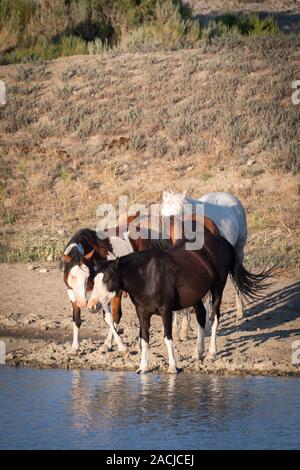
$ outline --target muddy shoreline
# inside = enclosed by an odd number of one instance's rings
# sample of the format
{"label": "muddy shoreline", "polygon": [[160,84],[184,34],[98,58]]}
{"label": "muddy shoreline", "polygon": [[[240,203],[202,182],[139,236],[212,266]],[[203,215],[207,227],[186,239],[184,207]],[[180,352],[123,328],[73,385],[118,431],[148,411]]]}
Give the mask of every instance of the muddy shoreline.
{"label": "muddy shoreline", "polygon": [[[0,267],[0,282],[2,286],[0,294],[0,339],[6,343],[6,363],[11,366],[48,368],[112,370],[118,371],[122,370],[133,371],[138,368],[140,354],[137,341],[138,331],[138,321],[134,308],[129,299],[123,299],[123,315],[120,325],[120,333],[129,350],[129,355],[125,356],[117,351],[115,345],[109,353],[103,346],[108,329],[101,314],[92,314],[85,309],[82,313],[83,322],[80,333],[80,350],[76,356],[70,355],[72,336],[72,321],[70,307],[60,273],[55,265],[47,265],[47,273],[41,273],[37,270],[27,271],[26,265],[21,264],[11,265],[3,263]],[[196,320],[192,314],[191,329],[188,340],[182,341],[177,338],[174,345],[179,370],[184,373],[194,373],[234,375],[300,376],[300,365],[292,365],[293,342],[300,339],[300,284],[296,279],[283,276],[274,280],[274,285],[270,287],[264,300],[255,304],[247,306],[247,314],[244,319],[236,321],[234,308],[235,302],[232,285],[226,286],[218,337],[218,352],[216,360],[212,361],[207,357],[201,362],[193,358],[196,342]],[[151,326],[150,355],[150,371],[164,374],[167,370],[167,353],[163,338],[161,319],[153,315]],[[205,341],[208,350],[209,336]]]}

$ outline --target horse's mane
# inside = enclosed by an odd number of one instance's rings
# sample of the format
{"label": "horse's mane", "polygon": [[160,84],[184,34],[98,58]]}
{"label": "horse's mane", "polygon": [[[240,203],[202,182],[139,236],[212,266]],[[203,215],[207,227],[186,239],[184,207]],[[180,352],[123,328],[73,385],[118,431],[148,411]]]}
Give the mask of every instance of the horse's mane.
{"label": "horse's mane", "polygon": [[73,243],[80,244],[83,246],[85,254],[94,249],[94,250],[100,254],[102,253],[103,249],[108,252],[112,252],[112,246],[110,240],[106,237],[100,238],[97,234],[97,232],[88,228],[84,228],[77,231],[69,241],[67,244],[66,248]]}
{"label": "horse's mane", "polygon": [[[169,234],[170,232],[168,222],[169,221],[159,215],[152,215],[151,217],[146,215],[138,216],[134,221],[134,225],[139,227],[139,231],[141,238],[150,240],[152,247],[159,250],[164,250],[168,248],[172,245]],[[129,234],[130,236],[130,229]]]}

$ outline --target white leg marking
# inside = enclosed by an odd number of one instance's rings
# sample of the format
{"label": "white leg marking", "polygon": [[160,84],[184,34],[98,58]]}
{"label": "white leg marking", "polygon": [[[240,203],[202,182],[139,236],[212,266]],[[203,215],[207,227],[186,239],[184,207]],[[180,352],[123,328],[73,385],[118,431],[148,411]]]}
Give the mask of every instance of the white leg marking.
{"label": "white leg marking", "polygon": [[175,338],[178,338],[178,328],[177,313],[178,312],[174,311],[172,313],[172,333]]}
{"label": "white leg marking", "polygon": [[109,331],[106,339],[104,343],[104,347],[109,351],[112,349],[113,341],[113,333],[110,327],[109,330]]}
{"label": "white leg marking", "polygon": [[187,309],[183,309],[182,312],[183,319],[182,319],[180,335],[183,340],[185,340],[188,338],[188,334],[190,327],[190,312],[188,308]]}
{"label": "white leg marking", "polygon": [[68,289],[67,291],[69,298],[71,301],[71,302],[75,303],[76,301],[76,299],[74,291],[72,289]]}
{"label": "white leg marking", "polygon": [[142,338],[141,339],[141,350],[142,348],[140,364],[139,369],[135,372],[139,373],[143,373],[147,372],[148,368],[149,356],[149,343],[147,342]]}
{"label": "white leg marking", "polygon": [[211,339],[210,343],[209,352],[212,357],[215,357],[216,353],[217,353],[216,340],[217,329],[218,325],[218,321],[217,316],[215,316],[214,321],[212,327]]}
{"label": "white leg marking", "polygon": [[198,335],[196,348],[194,356],[197,359],[201,360],[203,357],[205,350],[205,328],[202,328],[198,323]]}
{"label": "white leg marking", "polygon": [[123,342],[121,338],[117,332],[115,328],[112,315],[109,304],[102,305],[105,312],[105,316],[104,318],[106,322],[110,328],[111,331],[114,339],[115,340],[118,347],[118,350],[121,351],[126,352],[128,349],[126,345]]}
{"label": "white leg marking", "polygon": [[71,353],[77,353],[77,352],[79,348],[79,327],[73,321],[73,341],[71,349]]}
{"label": "white leg marking", "polygon": [[212,311],[212,297],[210,291],[208,294],[208,301],[204,304],[206,311],[206,315],[205,332],[206,336],[210,336],[211,332],[211,328],[210,315]]}
{"label": "white leg marking", "polygon": [[167,339],[167,337],[164,337],[168,353],[169,365],[168,372],[171,373],[177,373],[176,361],[175,360],[173,348],[173,340],[171,339]]}

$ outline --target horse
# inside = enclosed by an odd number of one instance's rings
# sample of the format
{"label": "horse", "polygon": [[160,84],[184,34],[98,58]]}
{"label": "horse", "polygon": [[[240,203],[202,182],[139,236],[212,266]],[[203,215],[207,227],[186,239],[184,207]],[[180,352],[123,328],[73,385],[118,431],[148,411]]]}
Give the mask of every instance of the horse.
{"label": "horse", "polygon": [[[197,210],[197,206],[203,210],[205,216],[212,220],[218,228],[220,235],[224,237],[235,249],[237,255],[242,262],[244,259],[244,251],[247,238],[247,224],[245,211],[241,203],[237,197],[227,192],[211,192],[206,194],[197,200],[191,198],[185,193],[176,193],[164,191],[162,197],[161,216],[175,216],[179,217],[183,214],[190,214]],[[236,315],[238,320],[244,316],[244,308],[241,296],[239,294],[238,290],[236,290]]]}
{"label": "horse", "polygon": [[[67,287],[67,292],[72,305],[73,323],[73,339],[70,354],[77,354],[79,347],[79,332],[81,324],[81,309],[87,305],[87,292],[92,291],[94,283],[95,270],[101,261],[106,260],[109,255],[112,251],[112,247],[109,239],[99,239],[95,231],[88,228],[78,230],[69,241],[62,255],[60,263],[60,268],[63,272],[63,276],[64,282]],[[116,330],[115,324],[119,324],[122,314],[121,302],[122,294],[121,291],[111,302],[111,309],[107,306],[103,306],[104,312],[104,318],[109,327],[109,336],[104,344],[111,344],[111,336],[113,336],[118,346],[119,351],[126,352],[128,348],[123,342]]]}
{"label": "horse", "polygon": [[[105,230],[106,235],[115,234],[109,239],[113,247],[114,252],[120,251],[120,240],[125,238],[122,249],[122,255],[126,254],[128,248],[128,253],[134,251],[142,251],[154,248],[160,250],[164,250],[168,249],[178,241],[177,236],[178,223],[182,225],[179,234],[181,239],[188,227],[193,230],[201,230],[205,228],[213,234],[218,235],[219,231],[214,222],[205,216],[201,219],[193,213],[182,221],[175,217],[167,218],[160,216],[156,217],[145,215],[141,215],[138,211],[128,219],[126,225],[121,225],[111,228]],[[181,313],[183,318],[181,326],[180,335],[183,340],[187,339],[190,326],[190,318],[189,309],[183,309]],[[173,329],[174,333],[178,338],[177,312],[173,311]],[[207,333],[210,329],[209,318],[207,318]]]}
{"label": "horse", "polygon": [[[67,244],[61,259],[60,267],[63,272],[68,295],[71,302],[73,315],[73,339],[70,354],[77,354],[79,347],[79,332],[81,324],[81,309],[87,305],[87,292],[93,289],[94,272],[100,261],[136,251],[140,251],[152,248],[167,249],[174,243],[174,221],[171,222],[169,235],[164,239],[161,230],[152,240],[150,232],[146,237],[144,231],[146,219],[138,212],[126,218],[125,224],[106,230],[99,239],[97,232],[88,228],[78,230]],[[116,329],[122,317],[121,298],[127,294],[119,293],[111,302],[111,306],[107,305],[103,306],[104,312],[104,318],[109,327],[108,334],[103,346],[110,352],[114,338],[120,351],[126,353],[127,349]],[[138,238],[134,237],[128,229],[132,223],[136,224],[140,233]],[[205,219],[204,223],[207,228],[213,232],[218,229],[209,219]],[[187,329],[189,324],[187,319],[184,315],[183,324]],[[116,235],[109,235],[116,232]]]}
{"label": "horse", "polygon": [[198,327],[198,334],[197,345],[195,354],[198,359],[202,359],[205,351],[204,345],[205,333],[206,311],[202,300],[209,290],[212,296],[212,331],[209,351],[210,357],[215,358],[217,350],[216,343],[216,335],[219,322],[222,297],[228,274],[230,274],[241,296],[252,299],[259,298],[262,290],[266,287],[265,280],[270,277],[271,270],[265,270],[258,274],[250,273],[245,269],[234,248],[229,242],[220,236],[212,234],[205,228],[204,239],[204,246],[198,250],[185,250],[186,240],[181,240],[167,251],[160,251],[155,249],[133,253],[117,259],[103,262],[96,272],[93,290],[88,303],[88,308],[92,311],[100,305],[106,304],[121,290],[126,290],[135,306],[140,325],[140,340],[142,353],[138,373],[145,373],[148,369],[149,335],[151,315],[156,313],[162,317],[165,343],[167,347],[170,373],[178,373],[173,350],[172,329],[172,311],[193,306],[195,310]]}

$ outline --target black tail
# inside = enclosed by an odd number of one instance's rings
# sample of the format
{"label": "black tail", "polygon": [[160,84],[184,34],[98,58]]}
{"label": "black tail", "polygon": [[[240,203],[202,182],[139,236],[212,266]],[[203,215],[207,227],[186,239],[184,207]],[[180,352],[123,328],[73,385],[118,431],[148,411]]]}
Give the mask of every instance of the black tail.
{"label": "black tail", "polygon": [[242,262],[236,253],[234,248],[230,245],[232,249],[232,262],[230,270],[231,275],[234,283],[243,297],[248,300],[257,300],[263,298],[263,292],[266,288],[272,284],[272,282],[267,282],[271,277],[275,267],[265,268],[260,272],[256,274],[250,272],[245,269]]}

